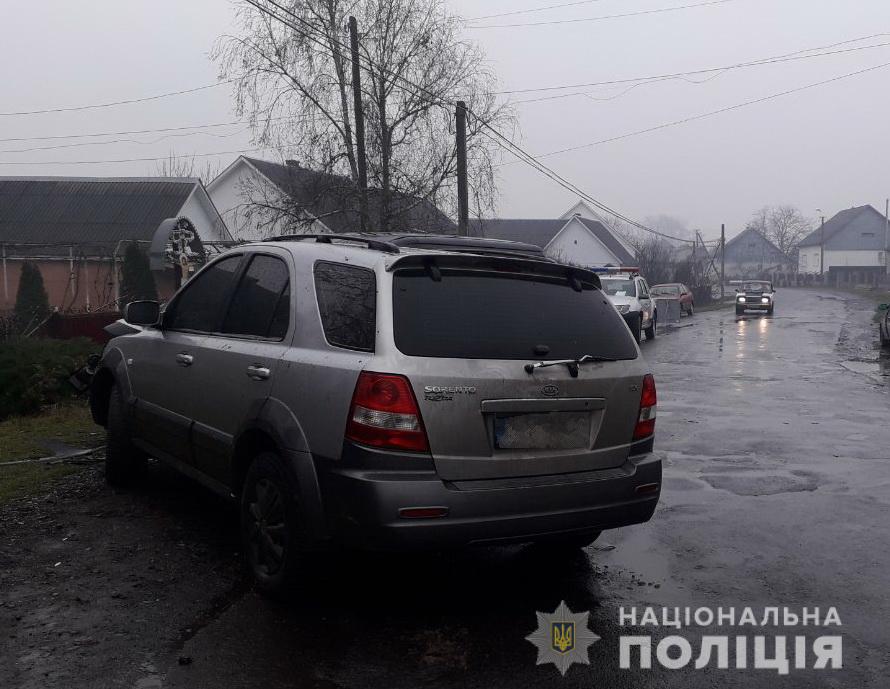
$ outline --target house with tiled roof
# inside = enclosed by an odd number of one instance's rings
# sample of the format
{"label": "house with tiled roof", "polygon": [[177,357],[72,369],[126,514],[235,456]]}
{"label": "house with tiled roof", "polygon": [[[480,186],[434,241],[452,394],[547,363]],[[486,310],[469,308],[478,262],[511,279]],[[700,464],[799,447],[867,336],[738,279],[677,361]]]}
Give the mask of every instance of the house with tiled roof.
{"label": "house with tiled roof", "polygon": [[[0,177],[0,312],[12,309],[15,302],[22,262],[35,262],[42,275],[51,306],[62,311],[115,310],[118,306],[121,261],[128,244],[137,243],[147,251],[159,227],[169,219],[187,218],[204,244],[231,242],[231,236],[200,180],[196,178]],[[154,275],[161,297],[172,295],[175,281],[172,267]]]}
{"label": "house with tiled roof", "polygon": [[890,235],[887,217],[869,204],[844,210],[838,213],[803,239],[799,245],[798,269],[800,273],[815,274],[826,274],[829,284],[873,284],[887,276],[886,257]]}
{"label": "house with tiled roof", "polygon": [[[281,163],[240,156],[207,185],[207,189],[230,231],[237,239],[251,241],[283,234],[312,232],[323,233],[339,233],[360,231],[359,195],[355,183],[347,177],[309,169],[292,160]],[[392,192],[386,205],[388,230],[400,232],[411,231],[448,234],[456,233],[456,224],[427,199]],[[381,229],[382,193],[379,189],[368,189],[369,231]]]}

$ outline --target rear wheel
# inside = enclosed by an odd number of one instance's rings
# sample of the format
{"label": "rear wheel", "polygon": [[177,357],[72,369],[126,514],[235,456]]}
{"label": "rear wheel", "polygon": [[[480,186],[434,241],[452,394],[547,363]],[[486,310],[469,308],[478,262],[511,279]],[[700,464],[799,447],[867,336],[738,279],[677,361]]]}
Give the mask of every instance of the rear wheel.
{"label": "rear wheel", "polygon": [[126,421],[123,396],[118,386],[114,384],[110,392],[106,430],[106,445],[105,468],[106,479],[109,484],[120,486],[133,486],[139,483],[144,477],[147,461],[146,455],[133,445]]}
{"label": "rear wheel", "polygon": [[687,315],[691,317],[692,316],[694,315],[694,303],[690,302],[688,305],[687,310]]}
{"label": "rear wheel", "polygon": [[241,497],[241,524],[246,564],[260,592],[271,596],[281,596],[292,590],[302,566],[303,529],[299,519],[299,511],[296,499],[297,488],[287,471],[281,459],[274,453],[268,452],[256,456],[248,471]]}
{"label": "rear wheel", "polygon": [[645,329],[646,337],[647,340],[654,340],[656,336],[657,326],[657,318],[654,313],[650,321],[650,325]]}

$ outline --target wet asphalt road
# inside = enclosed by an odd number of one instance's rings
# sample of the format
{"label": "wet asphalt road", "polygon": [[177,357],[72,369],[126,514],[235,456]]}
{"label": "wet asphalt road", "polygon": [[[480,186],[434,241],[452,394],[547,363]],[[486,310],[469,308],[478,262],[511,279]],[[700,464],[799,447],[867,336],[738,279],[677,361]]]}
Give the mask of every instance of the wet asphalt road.
{"label": "wet asphalt road", "polygon": [[[604,533],[597,545],[562,560],[525,546],[418,557],[351,555],[331,559],[308,578],[303,594],[289,604],[268,602],[245,587],[232,561],[237,542],[232,511],[191,489],[163,482],[153,496],[115,496],[99,485],[84,492],[82,510],[66,518],[87,542],[97,501],[120,516],[114,531],[120,541],[143,539],[135,554],[165,574],[132,584],[154,604],[135,609],[103,597],[104,587],[122,587],[114,578],[134,561],[120,558],[62,586],[52,596],[72,597],[77,586],[94,590],[94,640],[86,653],[66,658],[73,641],[54,643],[33,616],[57,614],[60,628],[78,618],[69,604],[50,603],[15,576],[10,578],[20,630],[15,643],[33,634],[38,646],[1,654],[0,679],[15,687],[60,686],[213,687],[598,687],[886,687],[890,681],[890,508],[890,397],[881,374],[890,364],[878,357],[869,301],[845,294],[781,289],[775,317],[735,317],[731,311],[700,313],[642,347],[656,374],[659,392],[657,449],[666,459],[662,503],[649,524]],[[844,670],[777,674],[766,670],[619,670],[619,633],[666,635],[674,630],[619,628],[619,606],[660,606],[837,607],[844,639]],[[591,611],[590,626],[602,639],[590,648],[590,666],[574,665],[563,679],[551,665],[535,666],[536,650],[523,638],[535,629],[535,611],[553,611],[562,599],[574,611]],[[707,630],[707,634],[799,634],[800,629]],[[682,630],[697,651],[703,629]],[[37,559],[47,544],[27,546]]]}

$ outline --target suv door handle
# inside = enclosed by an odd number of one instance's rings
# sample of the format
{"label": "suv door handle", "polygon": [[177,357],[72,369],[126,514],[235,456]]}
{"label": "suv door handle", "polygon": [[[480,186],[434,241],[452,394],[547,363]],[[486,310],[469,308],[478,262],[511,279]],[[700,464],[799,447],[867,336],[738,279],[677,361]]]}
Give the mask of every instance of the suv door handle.
{"label": "suv door handle", "polygon": [[246,372],[249,378],[260,381],[269,379],[271,375],[271,372],[269,368],[258,365],[252,365],[247,367]]}
{"label": "suv door handle", "polygon": [[189,354],[185,353],[180,353],[176,355],[176,360],[178,364],[184,367],[192,366],[194,360],[193,356]]}

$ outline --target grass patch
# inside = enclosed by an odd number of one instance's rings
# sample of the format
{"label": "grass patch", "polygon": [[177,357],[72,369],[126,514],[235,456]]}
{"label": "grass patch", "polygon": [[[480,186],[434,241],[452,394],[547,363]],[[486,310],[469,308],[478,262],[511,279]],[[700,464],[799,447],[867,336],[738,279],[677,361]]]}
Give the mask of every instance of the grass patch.
{"label": "grass patch", "polygon": [[50,456],[54,454],[44,441],[57,442],[85,449],[97,446],[102,443],[104,436],[101,428],[93,423],[88,406],[84,403],[55,405],[34,416],[20,416],[12,417],[0,422],[0,463],[10,461]]}
{"label": "grass patch", "polygon": [[17,499],[44,492],[49,482],[82,470],[86,467],[63,464],[38,463],[5,467],[0,466],[0,507],[13,499]]}
{"label": "grass patch", "polygon": [[36,416],[12,417],[0,422],[0,504],[22,497],[39,493],[51,482],[63,476],[79,471],[82,467],[63,464],[37,463],[3,467],[1,463],[24,459],[40,458],[54,455],[47,444],[60,443],[86,449],[101,445],[104,438],[103,430],[93,423],[86,403],[68,403],[51,406]]}

